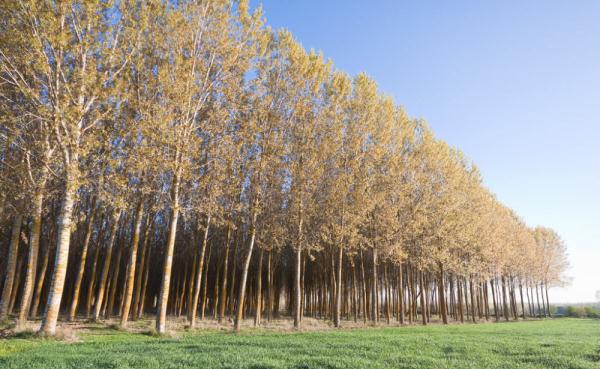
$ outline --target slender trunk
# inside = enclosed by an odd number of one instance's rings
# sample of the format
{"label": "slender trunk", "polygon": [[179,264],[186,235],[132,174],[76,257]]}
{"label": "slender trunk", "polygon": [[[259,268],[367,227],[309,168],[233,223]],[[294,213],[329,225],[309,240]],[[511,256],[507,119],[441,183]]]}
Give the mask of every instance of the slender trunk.
{"label": "slender trunk", "polygon": [[123,301],[123,307],[121,313],[120,327],[125,327],[128,321],[134,285],[137,259],[137,253],[140,236],[143,217],[143,213],[144,207],[143,200],[140,200],[137,207],[134,225],[134,230],[132,239],[132,243],[126,278],[124,298]]}
{"label": "slender trunk", "polygon": [[220,276],[221,278],[222,265],[218,260],[217,263],[217,269],[216,274],[214,279],[213,294],[213,301],[212,305],[213,309],[213,319],[217,319],[217,307],[219,303],[219,287],[218,289],[219,284]]}
{"label": "slender trunk", "polygon": [[100,253],[100,245],[102,241],[103,237],[103,233],[104,229],[103,229],[98,236],[96,243],[96,249],[95,251],[91,269],[86,300],[86,317],[89,318],[91,313],[92,300],[93,300],[96,282],[96,274],[98,261]]}
{"label": "slender trunk", "polygon": [[[227,290],[228,268],[228,264],[230,244],[231,232],[231,226],[228,226],[224,257],[223,273],[221,285],[221,298],[219,304],[218,322],[222,324],[225,314],[226,305],[227,299]],[[270,265],[270,252],[269,254],[269,267]]]}
{"label": "slender trunk", "polygon": [[546,317],[547,317],[546,305],[544,295],[544,290],[542,285],[541,282],[539,286],[540,290],[540,295],[541,299],[543,316]]}
{"label": "slender trunk", "polygon": [[148,285],[149,276],[150,262],[150,255],[151,249],[149,248],[146,256],[146,260],[144,266],[144,280],[142,284],[142,288],[137,313],[137,317],[140,318],[143,316],[145,302]]}
{"label": "slender trunk", "polygon": [[367,296],[366,279],[363,258],[363,252],[361,248],[360,253],[360,258],[361,274],[362,304],[363,322],[366,323],[368,314],[367,313]]}
{"label": "slender trunk", "polygon": [[523,281],[519,280],[520,302],[521,302],[522,316],[524,320],[526,317],[526,311],[524,301],[523,291],[522,282]]}
{"label": "slender trunk", "polygon": [[37,273],[37,279],[33,301],[30,312],[30,316],[35,317],[38,315],[38,310],[40,302],[48,265],[51,246],[48,244],[44,251],[44,255],[42,259],[42,264],[40,268],[39,273]]}
{"label": "slender trunk", "polygon": [[94,321],[98,320],[100,315],[105,294],[106,285],[107,285],[108,278],[112,256],[113,246],[115,242],[118,226],[120,219],[122,213],[120,209],[115,209],[113,213],[112,220],[112,227],[110,236],[106,251],[105,260],[99,281],[98,289],[94,306],[94,310],[92,318]]}
{"label": "slender trunk", "polygon": [[17,270],[15,278],[15,280],[12,292],[10,299],[8,311],[8,314],[12,314],[15,306],[20,285],[22,277],[23,257],[18,260],[16,271]]}
{"label": "slender trunk", "polygon": [[373,264],[372,276],[371,307],[371,312],[373,323],[377,323],[379,319],[378,302],[377,279],[377,251],[374,247],[372,252]]}
{"label": "slender trunk", "polygon": [[[295,290],[294,299],[294,327],[299,329],[302,308],[301,299],[301,270],[302,250],[300,244],[298,244],[295,254],[295,262],[294,285],[294,292]],[[301,229],[301,223],[299,227]]]}
{"label": "slender trunk", "polygon": [[272,266],[272,250],[269,250],[268,254],[267,265],[267,310],[266,308],[268,322],[272,319],[273,296],[273,288],[272,283],[273,285]]}
{"label": "slender trunk", "polygon": [[399,265],[398,278],[399,278],[398,282],[398,286],[399,292],[398,290],[399,300],[399,321],[402,326],[405,322],[405,314],[404,293],[404,288],[403,271],[402,264]]}
{"label": "slender trunk", "polygon": [[8,259],[5,275],[4,286],[0,303],[0,321],[4,320],[8,317],[10,301],[12,294],[15,277],[17,270],[17,265],[18,251],[20,239],[21,228],[23,217],[21,214],[16,214],[13,222],[11,236],[9,247]]}
{"label": "slender trunk", "polygon": [[254,323],[255,326],[260,326],[261,322],[262,300],[262,277],[263,255],[263,249],[261,249],[259,255],[259,262],[257,274],[256,308],[255,318]]}
{"label": "slender trunk", "polygon": [[439,295],[439,306],[442,318],[442,320],[444,324],[448,324],[448,320],[447,313],[445,305],[445,296],[444,291],[445,293],[444,278],[444,272],[443,265],[440,261],[440,263],[438,263],[439,267],[439,283],[438,287]]}
{"label": "slender trunk", "polygon": [[233,263],[231,271],[231,285],[229,289],[229,297],[228,310],[228,314],[230,318],[229,321],[231,321],[231,317],[233,316],[235,307],[235,290],[236,286],[237,266],[237,253],[241,236],[239,234],[235,240],[232,258],[233,259]]}
{"label": "slender trunk", "polygon": [[21,299],[21,303],[17,323],[17,325],[23,325],[27,319],[29,310],[31,305],[33,286],[36,278],[37,264],[39,249],[42,217],[44,193],[45,179],[43,179],[34,197],[32,216],[33,220],[29,243],[29,251],[28,256],[26,277]]}
{"label": "slender trunk", "polygon": [[498,321],[499,321],[499,313],[496,295],[495,290],[495,285],[493,279],[491,279],[490,282],[492,293],[492,297],[494,308],[495,320]]}
{"label": "slender trunk", "polygon": [[136,270],[137,275],[135,278],[135,289],[134,287],[135,294],[132,308],[133,310],[131,319],[135,321],[139,315],[139,307],[141,303],[142,286],[142,282],[145,268],[146,260],[148,257],[149,251],[147,251],[149,246],[149,239],[152,232],[151,231],[153,228],[153,222],[154,216],[149,214],[145,225],[144,240],[142,244],[139,266]]}
{"label": "slender trunk", "polygon": [[[171,197],[172,201],[171,208],[171,216],[169,224],[169,230],[164,259],[161,282],[159,293],[156,326],[156,331],[160,334],[166,333],[166,324],[167,306],[169,298],[170,287],[174,248],[175,244],[178,219],[179,217],[179,191],[181,171],[181,167],[176,169],[171,190]],[[179,149],[176,154],[176,164],[180,156]]]}
{"label": "slender trunk", "polygon": [[354,322],[356,323],[358,319],[358,304],[357,293],[356,272],[354,263],[353,259],[351,263],[352,277],[352,302]]}
{"label": "slender trunk", "polygon": [[423,274],[425,274],[421,271],[419,271],[419,277],[420,289],[421,307],[422,325],[427,325],[427,319],[426,304],[425,299],[426,301],[426,295],[424,278]]}
{"label": "slender trunk", "polygon": [[337,291],[335,311],[334,322],[334,327],[340,327],[341,312],[342,290],[342,276],[343,254],[343,249],[340,245],[338,252],[337,259],[338,268],[337,266]]}
{"label": "slender trunk", "polygon": [[238,303],[234,325],[234,330],[239,331],[241,327],[241,321],[243,316],[245,292],[248,272],[254,246],[256,233],[256,224],[257,214],[256,203],[252,217],[250,243],[246,255],[243,266],[238,295]]}
{"label": "slender trunk", "polygon": [[114,311],[114,305],[116,294],[117,289],[118,291],[118,284],[120,272],[122,255],[125,240],[119,241],[119,243],[115,260],[116,264],[113,272],[112,277],[108,291],[108,303],[104,314],[106,318],[110,318]]}
{"label": "slender trunk", "polygon": [[[203,320],[205,316],[205,309],[207,300],[208,286],[208,264],[207,266],[204,270],[203,277],[202,276],[203,285],[202,290],[201,307],[200,312],[201,320]],[[206,259],[207,265],[211,258],[211,252],[212,250],[211,245],[208,245],[208,253],[206,257]]]}
{"label": "slender trunk", "polygon": [[391,295],[390,290],[388,274],[388,266],[386,262],[383,269],[384,271],[384,282],[385,300],[386,322],[389,326],[391,320],[390,303],[391,299],[390,298]]}
{"label": "slender trunk", "polygon": [[295,296],[294,327],[299,328],[300,323],[301,319],[302,309],[301,286],[301,270],[302,248],[302,243],[303,213],[302,200],[301,202],[299,212],[299,220],[298,224],[297,245],[295,252],[296,256],[295,265],[295,274],[294,278]]}
{"label": "slender trunk", "polygon": [[74,319],[76,312],[79,300],[80,289],[83,278],[85,268],[85,264],[89,245],[92,233],[93,233],[93,228],[96,210],[96,197],[94,197],[91,202],[90,209],[88,216],[88,222],[85,235],[78,266],[75,283],[73,290],[73,296],[67,319],[70,321]]}
{"label": "slender trunk", "polygon": [[66,168],[66,184],[62,201],[61,206],[58,224],[58,230],[54,268],[44,315],[40,329],[43,334],[52,335],[56,334],[56,326],[62,298],[66,274],[71,234],[72,214],[77,186],[78,164],[77,155],[74,155]]}
{"label": "slender trunk", "polygon": [[4,286],[0,303],[0,321],[4,320],[8,317],[10,301],[12,294],[15,277],[17,270],[18,251],[20,239],[21,228],[23,217],[21,214],[16,214],[13,222],[11,236],[9,247],[8,259],[5,275]]}
{"label": "slender trunk", "polygon": [[548,287],[546,282],[544,285],[545,289],[546,299],[547,309],[548,315],[551,319],[552,317],[552,315],[550,311],[549,299],[548,292]]}
{"label": "slender trunk", "polygon": [[506,321],[509,321],[509,313],[507,301],[506,282],[506,280],[504,274],[501,278],[502,282],[502,290],[503,308],[504,316]]}
{"label": "slender trunk", "polygon": [[469,286],[470,290],[471,308],[471,314],[473,323],[476,323],[476,315],[475,308],[476,310],[475,301],[475,294],[472,277],[471,276]]}
{"label": "slender trunk", "polygon": [[457,291],[457,295],[458,311],[461,324],[462,323],[464,323],[464,318],[463,297],[463,290],[461,281],[458,276],[456,280]]}
{"label": "slender trunk", "polygon": [[211,220],[211,216],[209,214],[207,217],[206,224],[203,237],[202,244],[199,255],[199,265],[196,271],[194,286],[194,291],[191,305],[189,311],[188,320],[192,328],[195,326],[197,314],[197,309],[201,285],[202,281],[202,277],[204,266],[204,260],[206,249],[210,225]]}

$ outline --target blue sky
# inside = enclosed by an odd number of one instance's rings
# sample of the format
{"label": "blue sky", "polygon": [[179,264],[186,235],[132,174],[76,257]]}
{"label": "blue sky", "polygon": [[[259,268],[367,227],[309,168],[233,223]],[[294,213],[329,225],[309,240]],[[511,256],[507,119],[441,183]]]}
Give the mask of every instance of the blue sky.
{"label": "blue sky", "polygon": [[516,210],[530,226],[543,225],[556,229],[567,242],[572,266],[568,273],[573,278],[570,287],[551,290],[551,302],[593,301],[596,290],[600,288],[600,1],[557,1],[553,0],[505,1],[295,0],[251,0],[252,5],[262,4],[268,24],[275,28],[287,27],[305,47],[320,50],[337,68],[352,74],[365,72],[376,80],[384,93],[392,96],[412,116],[426,119],[438,137],[461,149],[476,162],[484,176],[486,185],[506,204]]}

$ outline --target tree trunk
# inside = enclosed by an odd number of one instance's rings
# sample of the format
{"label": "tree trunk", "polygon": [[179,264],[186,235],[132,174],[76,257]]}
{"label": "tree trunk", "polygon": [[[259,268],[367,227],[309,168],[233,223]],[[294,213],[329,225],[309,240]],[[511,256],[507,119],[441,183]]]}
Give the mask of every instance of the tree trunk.
{"label": "tree trunk", "polygon": [[502,283],[502,292],[503,304],[503,308],[504,316],[506,321],[509,321],[509,313],[507,301],[508,299],[506,289],[506,281],[504,275],[501,277]]}
{"label": "tree trunk", "polygon": [[519,282],[520,300],[521,304],[522,314],[523,319],[527,318],[526,317],[526,313],[524,301],[523,290],[522,285],[522,281],[520,278]]}
{"label": "tree trunk", "polygon": [[221,285],[221,298],[219,304],[218,322],[222,324],[225,314],[227,299],[227,289],[228,269],[229,253],[231,237],[232,230],[229,224],[227,231],[227,236],[226,240],[224,258],[223,273]]}
{"label": "tree trunk", "polygon": [[49,257],[51,250],[51,246],[52,245],[48,244],[44,251],[44,255],[42,259],[42,264],[39,271],[35,288],[35,291],[33,299],[33,303],[31,307],[30,315],[35,318],[38,314],[38,310],[41,298],[42,291],[44,284],[47,269],[49,261]]}
{"label": "tree trunk", "polygon": [[121,313],[120,327],[125,327],[128,321],[135,279],[138,246],[140,237],[144,206],[143,200],[140,200],[137,206],[134,224],[134,231],[133,233],[131,250],[127,270],[123,307]]}
{"label": "tree trunk", "polygon": [[54,335],[56,332],[56,326],[62,298],[66,273],[70,243],[73,205],[76,192],[78,187],[77,183],[78,161],[76,157],[72,157],[72,162],[68,164],[66,170],[67,174],[66,181],[66,185],[61,206],[58,224],[57,246],[53,274],[49,290],[49,294],[41,327],[40,332],[47,335]]}
{"label": "tree trunk", "polygon": [[149,276],[150,262],[150,255],[151,249],[149,248],[147,252],[146,259],[144,266],[144,279],[142,285],[141,294],[140,296],[138,309],[136,314],[138,318],[141,318],[143,315],[146,296],[148,285]]}
{"label": "tree trunk", "polygon": [[363,258],[363,252],[361,248],[360,252],[361,272],[361,278],[362,300],[362,304],[363,322],[366,323],[368,314],[367,311],[367,296],[366,279]]}
{"label": "tree trunk", "polygon": [[[205,315],[205,309],[207,300],[208,286],[208,264],[207,266],[204,270],[202,281],[203,286],[202,288],[201,311],[201,320],[203,320]],[[212,249],[211,245],[208,245],[208,253],[206,257],[207,265],[211,259],[211,255]]]}
{"label": "tree trunk", "polygon": [[439,283],[438,287],[439,295],[439,306],[442,318],[442,320],[444,324],[448,324],[448,320],[446,308],[445,303],[445,297],[444,272],[443,265],[440,261],[440,263],[438,263],[439,267]]}
{"label": "tree trunk", "polygon": [[342,277],[343,255],[343,249],[340,245],[338,252],[337,259],[337,291],[335,311],[334,322],[334,327],[340,327],[341,313],[342,289]]}
{"label": "tree trunk", "polygon": [[421,271],[419,271],[420,287],[420,293],[421,307],[422,325],[427,325],[427,321],[426,302],[426,294],[424,278],[423,274],[425,274]]}
{"label": "tree trunk", "polygon": [[256,229],[257,209],[255,208],[253,212],[251,227],[251,234],[249,247],[246,254],[243,266],[238,295],[238,303],[234,325],[234,330],[239,331],[241,327],[241,322],[243,315],[245,293],[247,277],[253,249],[255,241]]}
{"label": "tree trunk", "polygon": [[399,321],[401,325],[404,325],[405,321],[405,314],[404,291],[404,286],[403,271],[402,264],[399,265],[398,278],[398,289],[399,289],[398,293],[399,297],[398,296],[399,302]]}
{"label": "tree trunk", "polygon": [[[172,202],[171,207],[171,216],[169,224],[169,230],[162,273],[162,276],[158,301],[158,307],[156,323],[156,331],[160,334],[166,333],[166,324],[167,306],[169,298],[171,274],[178,219],[179,217],[179,187],[180,183],[181,167],[176,170],[173,180],[171,195]],[[176,157],[180,155],[178,150]]]}
{"label": "tree trunk", "polygon": [[457,291],[457,295],[458,311],[461,324],[462,323],[464,323],[464,317],[463,296],[463,292],[462,283],[458,276],[456,280]]}
{"label": "tree trunk", "polygon": [[112,227],[110,237],[108,242],[106,251],[105,260],[99,281],[98,289],[94,306],[94,310],[92,318],[93,322],[94,321],[98,320],[101,312],[103,302],[104,302],[105,291],[109,273],[112,256],[113,246],[115,242],[118,226],[120,219],[122,213],[120,209],[115,209],[112,216]]}
{"label": "tree trunk", "polygon": [[257,274],[256,308],[255,318],[254,322],[254,326],[260,326],[261,322],[262,302],[262,277],[263,255],[263,249],[261,249],[259,255],[259,262]]}
{"label": "tree trunk", "polygon": [[476,310],[475,297],[475,292],[473,284],[473,280],[471,276],[469,283],[470,294],[471,306],[471,314],[473,323],[476,323],[476,313],[475,308]]}
{"label": "tree trunk", "polygon": [[269,250],[268,254],[267,265],[267,310],[266,308],[268,322],[272,319],[273,296],[273,278],[272,273],[272,250]]}
{"label": "tree trunk", "polygon": [[492,297],[494,308],[495,320],[498,321],[500,320],[499,316],[499,312],[495,290],[495,285],[493,279],[491,279],[490,282],[492,293]]}
{"label": "tree trunk", "polygon": [[301,287],[301,270],[302,248],[302,241],[301,243],[302,236],[303,218],[302,203],[300,207],[297,240],[297,245],[295,255],[295,270],[294,281],[295,297],[294,326],[295,328],[299,328],[301,318],[302,310]]}
{"label": "tree trunk", "polygon": [[371,303],[371,312],[373,323],[377,323],[379,319],[378,301],[377,280],[377,250],[373,247],[372,254],[373,261],[372,280]]}
{"label": "tree trunk", "polygon": [[21,214],[16,214],[13,221],[12,229],[9,247],[8,259],[5,275],[4,286],[2,291],[2,295],[0,303],[0,321],[5,320],[8,316],[11,297],[12,295],[14,282],[17,271],[17,267],[18,251],[20,239],[21,228],[23,217]]}
{"label": "tree trunk", "polygon": [[96,242],[96,248],[92,264],[92,267],[88,284],[88,288],[86,300],[86,318],[90,318],[92,302],[96,285],[96,274],[98,261],[100,253],[100,247],[103,237],[104,229],[102,229],[100,233]]}
{"label": "tree trunk", "polygon": [[125,239],[119,241],[116,257],[115,259],[116,263],[112,274],[112,278],[108,290],[108,301],[105,313],[104,314],[106,318],[110,318],[114,311],[114,305],[116,294],[117,289],[118,291],[118,286],[121,264],[122,254],[124,247]]}
{"label": "tree trunk", "polygon": [[[294,285],[294,292],[295,290],[294,299],[295,304],[294,315],[294,327],[299,329],[302,308],[301,297],[301,269],[302,251],[301,246],[302,245],[298,244],[295,254],[295,262]],[[300,224],[299,228],[302,226]]]}
{"label": "tree trunk", "polygon": [[197,314],[197,309],[201,285],[202,281],[202,277],[204,266],[204,261],[208,237],[211,219],[210,214],[207,217],[202,243],[199,256],[199,264],[196,271],[194,286],[194,290],[193,294],[192,303],[189,310],[188,318],[191,328],[195,327],[196,320]]}
{"label": "tree trunk", "polygon": [[135,294],[132,310],[133,308],[131,319],[135,321],[138,319],[139,313],[139,306],[141,305],[142,285],[144,274],[146,262],[149,256],[149,238],[151,237],[152,231],[154,224],[154,214],[148,215],[147,220],[145,225],[144,240],[142,244],[139,266],[136,270],[137,275],[135,278],[135,286],[134,290]]}
{"label": "tree trunk", "polygon": [[544,284],[546,296],[547,309],[548,315],[551,319],[552,318],[552,314],[551,314],[549,302],[548,289],[547,283]]}
{"label": "tree trunk", "polygon": [[33,286],[36,278],[37,264],[39,249],[44,195],[45,179],[41,181],[41,183],[34,197],[32,216],[33,220],[29,243],[29,249],[27,267],[26,277],[21,299],[21,303],[17,323],[17,325],[22,325],[26,322],[31,305]]}
{"label": "tree trunk", "polygon": [[88,216],[88,222],[87,226],[78,266],[75,283],[73,290],[73,296],[67,319],[68,321],[72,321],[75,317],[79,299],[80,289],[84,273],[87,254],[91,236],[93,232],[93,228],[96,210],[96,197],[94,197],[91,202],[90,209]]}

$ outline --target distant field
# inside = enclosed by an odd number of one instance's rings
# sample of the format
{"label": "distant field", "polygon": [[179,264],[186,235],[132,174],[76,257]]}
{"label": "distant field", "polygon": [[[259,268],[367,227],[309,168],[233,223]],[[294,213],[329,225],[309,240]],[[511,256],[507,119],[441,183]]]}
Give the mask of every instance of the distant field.
{"label": "distant field", "polygon": [[512,323],[391,328],[375,328],[299,333],[282,333],[260,330],[249,330],[239,334],[227,332],[204,332],[184,333],[174,338],[155,337],[143,334],[133,334],[105,328],[92,329],[88,332],[79,334],[78,341],[70,343],[58,341],[20,338],[0,339],[0,368],[20,369],[49,368],[263,368],[501,368],[511,369],[518,368],[600,368],[600,320],[574,319],[557,319],[553,320]]}

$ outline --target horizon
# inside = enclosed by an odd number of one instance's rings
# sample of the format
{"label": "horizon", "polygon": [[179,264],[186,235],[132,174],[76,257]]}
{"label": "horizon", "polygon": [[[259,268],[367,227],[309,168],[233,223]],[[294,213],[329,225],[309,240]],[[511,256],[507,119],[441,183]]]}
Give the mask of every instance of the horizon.
{"label": "horizon", "polygon": [[595,142],[600,128],[600,67],[600,48],[595,43],[600,35],[600,3],[592,1],[565,4],[557,1],[521,3],[514,1],[492,4],[464,1],[449,3],[423,2],[409,4],[390,0],[377,2],[378,8],[335,0],[324,2],[311,0],[299,2],[265,0],[250,2],[254,8],[261,3],[268,26],[288,29],[305,48],[319,51],[339,69],[354,75],[362,71],[376,80],[382,92],[389,95],[413,117],[425,119],[438,138],[463,151],[479,168],[486,186],[505,204],[515,210],[530,227],[541,225],[553,228],[562,236],[568,248],[570,267],[566,274],[573,279],[568,287],[550,289],[550,302],[555,303],[587,303],[596,301],[595,292],[600,289],[600,273],[596,272],[595,260],[600,259],[598,214],[600,199],[595,190],[600,184],[600,148]]}

